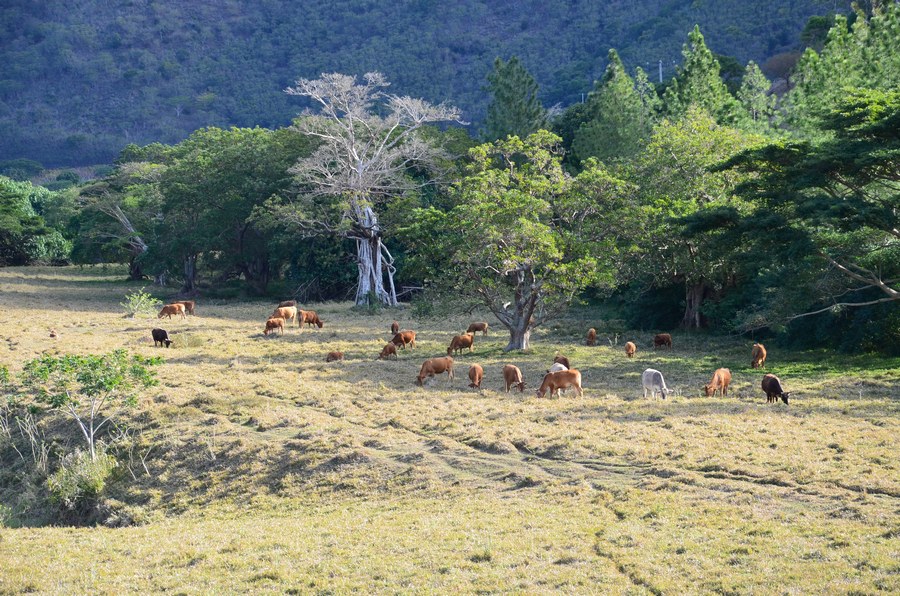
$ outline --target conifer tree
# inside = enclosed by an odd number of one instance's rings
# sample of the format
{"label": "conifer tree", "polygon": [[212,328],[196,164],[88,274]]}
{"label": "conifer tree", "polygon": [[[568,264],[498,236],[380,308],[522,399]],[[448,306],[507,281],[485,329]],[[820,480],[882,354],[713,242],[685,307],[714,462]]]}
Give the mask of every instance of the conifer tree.
{"label": "conifer tree", "polygon": [[729,92],[720,75],[720,66],[716,58],[706,45],[699,26],[695,26],[682,50],[684,60],[678,75],[666,91],[664,99],[666,113],[672,118],[679,118],[685,114],[690,106],[697,106],[711,115],[720,123],[732,124],[737,118],[738,114],[736,101]]}
{"label": "conifer tree", "polygon": [[547,114],[537,97],[538,85],[534,78],[525,68],[517,57],[513,56],[505,63],[500,57],[496,58],[493,71],[487,76],[489,83],[489,90],[493,97],[487,112],[484,135],[485,140],[490,141],[516,136],[524,138],[542,128],[547,128]]}
{"label": "conifer tree", "polygon": [[574,153],[581,161],[593,156],[603,161],[614,158],[631,156],[639,152],[644,142],[650,133],[651,123],[641,96],[636,89],[634,80],[628,75],[616,51],[611,48],[608,58],[609,62],[602,80],[597,83],[588,100],[588,112],[591,118],[581,126],[576,134],[573,144]]}
{"label": "conifer tree", "polygon": [[741,127],[754,132],[765,133],[770,130],[770,119],[774,113],[776,97],[768,94],[770,83],[755,62],[750,61],[745,70],[740,88],[737,94],[739,100],[745,111],[746,123]]}

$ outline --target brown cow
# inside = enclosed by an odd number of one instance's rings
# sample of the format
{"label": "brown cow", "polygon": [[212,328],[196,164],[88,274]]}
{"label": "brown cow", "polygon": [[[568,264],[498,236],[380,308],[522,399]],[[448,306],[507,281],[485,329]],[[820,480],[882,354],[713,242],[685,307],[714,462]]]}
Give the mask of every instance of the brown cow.
{"label": "brown cow", "polygon": [[720,368],[715,371],[711,381],[704,386],[705,396],[715,396],[716,392],[720,391],[723,397],[727,395],[727,389],[731,382],[732,378],[730,370],[726,368]]}
{"label": "brown cow", "polygon": [[438,374],[447,372],[449,377],[449,383],[452,384],[453,376],[453,358],[449,356],[444,357],[432,358],[425,361],[422,366],[419,374],[417,377],[417,385],[424,386],[425,378],[431,378]]}
{"label": "brown cow", "polygon": [[787,404],[791,392],[784,392],[779,378],[772,374],[766,374],[762,380],[761,386],[767,397],[767,403],[772,403],[777,402],[777,398],[781,398],[784,403]]}
{"label": "brown cow", "polygon": [[344,353],[340,351],[332,351],[327,354],[325,361],[327,362],[338,361],[342,361],[344,358]]}
{"label": "brown cow", "polygon": [[767,355],[767,352],[763,344],[755,343],[752,348],[751,359],[751,367],[755,369],[760,368],[764,368]]}
{"label": "brown cow", "polygon": [[387,343],[383,348],[377,359],[388,359],[392,357],[396,360],[397,356],[396,346],[392,343]]}
{"label": "brown cow", "polygon": [[301,319],[298,312],[298,326],[302,326],[304,322],[309,326],[315,325],[320,329],[324,326],[324,322],[320,319],[315,311],[309,310],[302,310],[299,312],[303,314]]}
{"label": "brown cow", "polygon": [[167,315],[170,320],[173,314],[180,314],[182,319],[186,318],[185,317],[185,306],[180,303],[174,303],[163,306],[161,310],[158,315],[158,318],[162,318]]}
{"label": "brown cow", "polygon": [[279,308],[284,307],[297,307],[298,305],[296,300],[287,300],[279,303],[278,306]]}
{"label": "brown cow", "polygon": [[525,385],[521,371],[516,365],[506,364],[503,369],[503,373],[506,391],[509,394],[510,389],[513,385],[519,389],[520,393],[524,391]]}
{"label": "brown cow", "polygon": [[453,338],[450,345],[447,350],[449,356],[454,350],[459,354],[463,349],[468,348],[470,353],[473,353],[474,341],[474,336],[471,332],[466,334],[458,335]]}
{"label": "brown cow", "polygon": [[189,300],[184,300],[180,301],[173,302],[175,303],[184,304],[185,308],[187,314],[194,315],[195,305],[195,301]]}
{"label": "brown cow", "polygon": [[655,334],[653,341],[655,349],[661,346],[665,346],[671,349],[672,347],[672,336],[667,333]]}
{"label": "brown cow", "polygon": [[550,390],[550,396],[558,396],[560,389],[566,389],[570,387],[574,387],[578,396],[583,396],[583,390],[581,384],[581,373],[576,369],[570,369],[570,370],[554,372],[546,374],[539,389],[537,391],[537,397],[543,397],[548,389]]}
{"label": "brown cow", "polygon": [[403,330],[394,335],[391,341],[393,344],[404,349],[409,345],[413,348],[415,347],[416,332],[411,330]]}
{"label": "brown cow", "polygon": [[472,322],[468,327],[466,332],[473,334],[478,331],[480,331],[484,337],[488,334],[489,323],[485,322]]}
{"label": "brown cow", "polygon": [[586,346],[595,346],[597,334],[595,328],[590,328],[587,333],[586,342]]}
{"label": "brown cow", "polygon": [[559,363],[564,365],[567,369],[571,369],[571,366],[568,359],[564,356],[557,354],[555,358],[554,359],[554,363]]}
{"label": "brown cow", "polygon": [[273,317],[266,320],[265,326],[264,335],[268,335],[269,331],[273,331],[280,329],[282,336],[284,333],[284,328],[285,320],[280,317]]}
{"label": "brown cow", "polygon": [[276,308],[270,318],[282,318],[287,323],[293,320],[298,319],[298,309],[295,307],[280,307]]}
{"label": "brown cow", "polygon": [[469,387],[474,388],[480,389],[480,386],[483,379],[483,373],[484,375],[483,367],[478,364],[472,364],[469,369],[468,376],[471,382]]}
{"label": "brown cow", "polygon": [[400,328],[398,321],[393,321],[391,325],[391,335],[395,335],[399,332]]}
{"label": "brown cow", "polygon": [[625,345],[625,353],[628,358],[633,358],[636,351],[636,345],[632,342],[628,341]]}

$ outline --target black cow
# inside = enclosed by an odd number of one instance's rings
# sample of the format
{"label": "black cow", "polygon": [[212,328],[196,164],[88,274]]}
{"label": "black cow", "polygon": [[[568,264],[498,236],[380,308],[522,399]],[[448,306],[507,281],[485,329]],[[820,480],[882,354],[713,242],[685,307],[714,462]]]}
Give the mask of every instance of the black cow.
{"label": "black cow", "polygon": [[782,386],[778,377],[772,374],[766,374],[762,380],[761,386],[767,397],[767,403],[774,403],[780,397],[785,404],[788,404],[788,401],[790,394],[789,392],[784,392]]}
{"label": "black cow", "polygon": [[164,344],[167,349],[173,341],[169,337],[167,331],[163,329],[156,328],[151,331],[154,341],[154,347]]}

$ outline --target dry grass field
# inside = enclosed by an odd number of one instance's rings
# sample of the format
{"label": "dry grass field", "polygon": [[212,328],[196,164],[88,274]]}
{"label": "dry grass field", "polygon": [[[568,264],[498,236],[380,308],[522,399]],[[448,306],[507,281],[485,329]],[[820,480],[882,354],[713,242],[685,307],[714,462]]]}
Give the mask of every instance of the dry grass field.
{"label": "dry grass field", "polygon": [[[280,592],[284,593],[421,592],[829,594],[900,592],[900,359],[770,350],[766,371],[778,374],[792,395],[791,404],[767,404],[759,386],[763,373],[749,368],[751,340],[674,333],[674,350],[652,350],[650,332],[625,333],[613,347],[601,330],[598,348],[583,345],[585,328],[602,325],[579,314],[535,334],[530,353],[502,353],[508,338],[501,328],[475,340],[475,353],[456,356],[456,377],[451,385],[445,375],[420,389],[414,382],[423,359],[444,354],[452,336],[483,316],[414,320],[409,309],[367,315],[338,303],[310,305],[326,321],[323,330],[288,328],[282,338],[261,334],[273,302],[198,300],[196,317],[161,322],[154,317],[125,318],[120,301],[141,285],[122,282],[122,270],[63,268],[0,269],[0,362],[16,374],[27,360],[46,352],[96,353],[118,348],[166,358],[157,369],[160,384],[143,393],[138,407],[128,414],[131,443],[119,452],[120,470],[108,493],[109,524],[85,528],[38,525],[13,510],[15,487],[0,487],[0,518],[8,526],[0,529],[0,593]],[[533,391],[558,350],[584,375],[585,397],[536,398]],[[417,349],[401,351],[398,361],[376,361],[394,319],[419,332]],[[642,398],[640,373],[656,367],[678,391],[666,401]],[[732,396],[701,398],[701,386],[720,365],[733,370]],[[524,394],[503,392],[500,369],[508,362],[519,365],[529,386]],[[467,367],[476,361],[486,369],[483,391],[468,388]],[[169,350],[153,347],[150,328],[166,327],[175,342]],[[626,359],[621,345],[631,339],[639,345],[635,359]],[[331,350],[344,351],[344,362],[323,362]]]}

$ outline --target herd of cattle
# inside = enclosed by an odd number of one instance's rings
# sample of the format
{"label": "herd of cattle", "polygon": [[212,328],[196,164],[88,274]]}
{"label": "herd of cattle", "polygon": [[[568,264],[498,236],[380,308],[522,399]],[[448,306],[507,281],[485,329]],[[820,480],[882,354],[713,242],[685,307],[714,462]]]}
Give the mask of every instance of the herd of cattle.
{"label": "herd of cattle", "polygon": [[[488,322],[472,322],[464,333],[453,337],[447,349],[447,356],[426,359],[423,363],[416,379],[418,385],[423,386],[426,381],[446,372],[451,383],[454,377],[454,352],[459,355],[467,348],[471,354],[474,349],[475,334],[479,332],[484,336],[488,334],[489,326]],[[579,397],[583,395],[581,371],[572,368],[566,356],[557,355],[536,392],[541,398],[549,391],[551,396],[558,396],[560,392],[573,388]],[[315,311],[299,309],[296,300],[280,302],[265,323],[264,336],[279,330],[283,336],[285,324],[295,321],[302,331],[304,324],[323,328],[324,324]],[[401,330],[398,322],[394,321],[391,326],[392,338],[382,349],[377,359],[397,359],[397,349],[416,348],[416,331]],[[649,367],[642,374],[642,385],[645,399],[648,393],[655,399],[658,393],[664,399],[675,390],[667,388],[663,373]],[[704,385],[705,396],[726,395],[732,379],[730,369],[720,368],[713,373],[711,381]],[[761,385],[769,403],[781,400],[787,405],[791,392],[785,392],[778,377],[772,374],[765,374]],[[516,365],[508,364],[502,369],[507,394],[513,387],[523,393],[526,385],[521,371]],[[195,302],[185,300],[164,305],[158,315],[159,319],[179,314],[183,320],[186,314],[194,315]],[[751,354],[751,368],[764,368],[767,354],[763,344],[754,343]],[[469,387],[480,389],[484,374],[483,366],[472,364],[468,371]],[[173,343],[165,329],[156,328],[151,331],[155,345],[168,347]],[[671,349],[673,345],[671,334],[663,333],[653,336],[654,349],[663,347]],[[633,358],[637,350],[636,343],[629,341],[624,344],[625,357]],[[596,346],[597,336],[596,329],[590,328],[585,341],[588,346]],[[344,352],[332,351],[325,358],[326,362],[343,360]]]}

